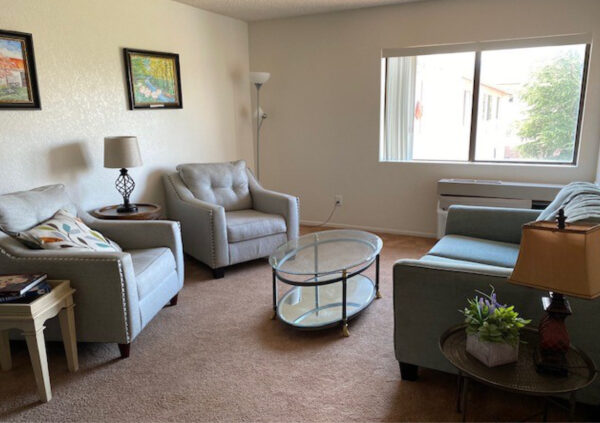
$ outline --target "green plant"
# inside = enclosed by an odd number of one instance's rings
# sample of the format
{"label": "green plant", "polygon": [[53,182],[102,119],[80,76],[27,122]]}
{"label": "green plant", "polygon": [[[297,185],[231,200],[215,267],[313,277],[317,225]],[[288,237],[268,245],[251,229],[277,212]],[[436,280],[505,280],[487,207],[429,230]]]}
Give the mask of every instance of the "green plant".
{"label": "green plant", "polygon": [[497,300],[497,298],[492,285],[492,291],[489,295],[479,291],[475,291],[483,297],[476,296],[472,299],[468,299],[468,305],[465,309],[460,311],[465,317],[465,322],[467,325],[466,332],[470,335],[477,335],[481,341],[485,341],[499,343],[506,343],[515,346],[519,340],[519,330],[531,322],[531,320],[521,318],[518,313],[514,310],[514,306],[508,306],[500,304]]}

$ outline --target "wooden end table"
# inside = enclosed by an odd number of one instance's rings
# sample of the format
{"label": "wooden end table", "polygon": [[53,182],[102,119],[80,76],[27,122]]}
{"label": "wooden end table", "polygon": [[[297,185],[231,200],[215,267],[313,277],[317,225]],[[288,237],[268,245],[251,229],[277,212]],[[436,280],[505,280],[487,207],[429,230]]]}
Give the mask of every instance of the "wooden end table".
{"label": "wooden end table", "polygon": [[545,422],[547,418],[548,405],[552,397],[564,394],[569,395],[569,415],[571,420],[574,416],[576,401],[576,392],[590,385],[596,379],[596,368],[593,361],[583,352],[572,345],[566,356],[569,368],[569,376],[561,377],[538,373],[535,368],[534,355],[539,336],[537,329],[527,328],[520,329],[520,340],[527,342],[520,344],[518,362],[490,368],[466,352],[466,325],[461,324],[446,331],[440,338],[440,349],[444,356],[459,370],[458,387],[457,411],[462,413],[463,421],[466,421],[467,405],[467,397],[470,380],[503,390],[533,396],[537,396],[546,398],[543,412],[537,414],[542,414]]}
{"label": "wooden end table", "polygon": [[21,304],[17,303],[8,303],[0,304],[0,366],[3,371],[9,371],[12,366],[8,330],[16,328],[22,330],[26,341],[32,365],[39,396],[42,402],[47,402],[52,398],[44,336],[45,321],[58,315],[66,356],[69,371],[74,372],[79,369],[73,303],[73,290],[70,285],[70,281],[46,281],[52,288],[51,292],[41,296],[30,303]]}
{"label": "wooden end table", "polygon": [[162,210],[159,205],[148,203],[138,203],[134,205],[139,209],[136,212],[122,213],[117,212],[117,208],[121,205],[113,205],[100,208],[92,211],[93,216],[100,219],[117,220],[156,220],[160,219]]}

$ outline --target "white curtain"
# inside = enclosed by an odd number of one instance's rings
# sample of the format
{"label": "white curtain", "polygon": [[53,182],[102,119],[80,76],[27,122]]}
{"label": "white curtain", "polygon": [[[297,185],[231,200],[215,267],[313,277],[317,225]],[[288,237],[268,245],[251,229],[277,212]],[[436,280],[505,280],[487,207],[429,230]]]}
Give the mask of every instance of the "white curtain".
{"label": "white curtain", "polygon": [[384,161],[412,160],[413,135],[415,104],[416,57],[387,57],[386,80],[385,125]]}

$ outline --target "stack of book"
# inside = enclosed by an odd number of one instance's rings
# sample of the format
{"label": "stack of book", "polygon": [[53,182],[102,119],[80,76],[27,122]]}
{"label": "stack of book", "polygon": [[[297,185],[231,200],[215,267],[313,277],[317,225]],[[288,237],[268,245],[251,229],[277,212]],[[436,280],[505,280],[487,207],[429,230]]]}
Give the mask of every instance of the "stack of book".
{"label": "stack of book", "polygon": [[0,274],[0,303],[28,303],[51,291],[51,286],[46,282],[47,274]]}

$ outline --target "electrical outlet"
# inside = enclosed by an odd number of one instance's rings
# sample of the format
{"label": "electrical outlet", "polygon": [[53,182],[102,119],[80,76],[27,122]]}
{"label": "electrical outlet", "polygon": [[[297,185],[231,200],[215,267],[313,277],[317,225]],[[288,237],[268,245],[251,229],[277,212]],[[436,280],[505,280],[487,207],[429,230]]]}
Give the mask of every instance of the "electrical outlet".
{"label": "electrical outlet", "polygon": [[335,198],[335,203],[336,207],[341,207],[343,204],[343,196],[340,194],[336,194],[334,198]]}

